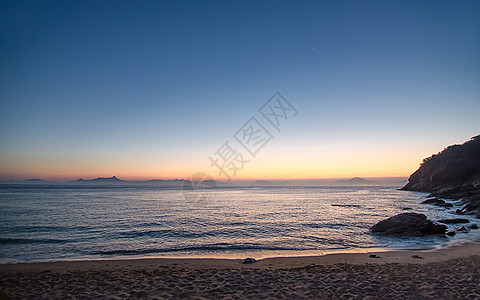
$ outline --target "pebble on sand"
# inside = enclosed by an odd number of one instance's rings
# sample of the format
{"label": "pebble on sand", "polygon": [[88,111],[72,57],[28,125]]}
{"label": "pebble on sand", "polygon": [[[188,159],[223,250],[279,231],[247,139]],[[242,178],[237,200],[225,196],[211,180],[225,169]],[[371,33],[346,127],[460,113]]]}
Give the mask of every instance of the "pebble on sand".
{"label": "pebble on sand", "polygon": [[243,264],[251,264],[256,262],[257,261],[253,258],[246,258],[243,262]]}

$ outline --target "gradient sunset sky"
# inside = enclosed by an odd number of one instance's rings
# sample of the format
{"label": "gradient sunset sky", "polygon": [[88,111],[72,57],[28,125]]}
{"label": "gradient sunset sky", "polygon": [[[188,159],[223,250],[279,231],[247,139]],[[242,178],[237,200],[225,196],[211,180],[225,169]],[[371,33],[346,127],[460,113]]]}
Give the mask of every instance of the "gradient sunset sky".
{"label": "gradient sunset sky", "polygon": [[[209,159],[227,140],[249,160],[234,178],[288,179],[407,176],[417,169],[422,159],[452,144],[461,143],[480,133],[480,1],[1,1],[0,86],[0,180],[36,178],[65,180],[115,175],[121,179],[185,178],[192,173],[205,172],[221,180]],[[254,157],[249,156],[232,137],[251,116],[257,118],[274,137]],[[258,109],[278,90],[299,112],[277,131],[259,114]]]}

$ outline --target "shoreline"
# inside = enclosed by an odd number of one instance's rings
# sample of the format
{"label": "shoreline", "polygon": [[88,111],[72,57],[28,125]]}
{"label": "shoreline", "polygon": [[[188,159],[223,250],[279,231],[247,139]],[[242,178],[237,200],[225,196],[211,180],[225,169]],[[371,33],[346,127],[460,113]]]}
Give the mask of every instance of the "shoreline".
{"label": "shoreline", "polygon": [[210,259],[215,260],[243,260],[246,258],[254,258],[258,260],[281,258],[320,257],[332,255],[350,255],[388,253],[401,253],[409,251],[414,252],[435,252],[467,244],[480,244],[480,230],[476,230],[468,233],[476,235],[465,239],[454,240],[450,237],[445,237],[446,241],[441,244],[426,244],[415,247],[407,246],[403,248],[397,247],[381,247],[355,248],[324,249],[310,250],[260,250],[238,251],[228,251],[208,252],[204,253],[200,252],[168,252],[171,254],[156,253],[158,254],[136,255],[86,256],[75,258],[61,258],[43,259],[21,260],[13,260],[0,262],[0,271],[2,266],[17,265],[49,264],[54,263],[85,262],[118,261],[158,260],[171,260],[173,259],[186,260]]}
{"label": "shoreline", "polygon": [[207,254],[194,253],[190,254],[184,253],[161,254],[143,255],[118,255],[94,257],[86,257],[58,259],[38,259],[27,261],[0,262],[0,266],[13,265],[25,264],[29,265],[34,264],[64,263],[75,262],[121,261],[128,261],[161,259],[179,259],[184,260],[209,259],[216,260],[220,259],[229,260],[242,260],[249,257],[259,260],[279,258],[319,257],[330,255],[357,254],[370,254],[390,252],[421,251],[435,251],[466,244],[480,244],[480,237],[456,241],[451,241],[441,244],[435,244],[423,245],[417,248],[374,247],[364,248],[349,248],[329,249],[307,250],[260,250],[210,252]]}
{"label": "shoreline", "polygon": [[[243,260],[248,257],[254,258],[258,261],[253,264],[248,264],[249,267],[264,267],[265,263],[270,267],[276,267],[280,265],[290,267],[300,267],[310,264],[334,264],[339,263],[354,264],[377,263],[416,263],[437,262],[476,255],[480,255],[480,240],[472,240],[424,249],[361,248],[340,250],[304,250],[310,254],[303,254],[298,251],[292,250],[292,254],[280,256],[270,256],[260,257],[243,253],[235,254],[235,257],[225,257],[221,254],[217,257],[207,256],[203,257],[194,255],[188,256],[175,256],[129,257],[85,259],[59,260],[40,262],[27,262],[0,264],[0,272],[8,271],[29,270],[59,269],[77,267],[82,267],[94,268],[100,265],[121,267],[125,265],[149,266],[154,265],[158,266],[180,264],[191,268],[203,267],[209,265],[235,267],[243,266]],[[422,260],[418,259],[412,260],[411,255],[422,255]],[[377,255],[381,258],[371,259],[369,255]]]}
{"label": "shoreline", "polygon": [[214,298],[307,298],[350,298],[370,296],[374,299],[387,297],[414,298],[480,298],[480,242],[466,242],[438,249],[424,250],[373,251],[366,253],[341,253],[316,256],[265,258],[251,264],[243,264],[243,259],[187,258],[153,258],[118,260],[68,261],[41,263],[0,264],[0,289],[14,299],[105,298],[113,299],[134,298],[154,299],[181,298],[209,299]]}

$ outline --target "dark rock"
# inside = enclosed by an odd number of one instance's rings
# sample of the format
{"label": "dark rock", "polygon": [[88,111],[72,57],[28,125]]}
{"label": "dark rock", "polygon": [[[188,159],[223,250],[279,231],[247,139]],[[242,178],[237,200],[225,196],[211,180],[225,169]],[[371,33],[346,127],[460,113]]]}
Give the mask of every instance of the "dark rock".
{"label": "dark rock", "polygon": [[448,207],[453,207],[453,204],[445,202],[446,201],[437,198],[433,198],[431,199],[427,199],[420,203],[425,204],[432,204],[437,206]]}
{"label": "dark rock", "polygon": [[478,229],[479,227],[475,224],[471,224],[471,225],[467,227],[470,229]]}
{"label": "dark rock", "polygon": [[467,213],[478,214],[476,213],[480,212],[480,199],[472,198],[471,198],[468,204],[466,204],[462,210],[462,212]]}
{"label": "dark rock", "polygon": [[378,232],[389,235],[394,234],[412,236],[421,236],[431,234],[445,234],[447,227],[444,225],[438,225],[427,219],[427,218],[424,214],[412,213],[402,213],[389,218],[385,220],[379,222],[369,229],[373,232]]}
{"label": "dark rock", "polygon": [[369,257],[370,258],[381,258],[381,257],[374,254],[370,254]]}
{"label": "dark rock", "polygon": [[419,255],[412,255],[412,258],[418,259],[422,259],[424,258]]}
{"label": "dark rock", "polygon": [[253,258],[246,258],[243,262],[243,264],[251,264],[256,262],[257,261]]}
{"label": "dark rock", "polygon": [[467,223],[471,222],[467,219],[462,219],[458,218],[456,219],[442,219],[437,221],[437,222],[445,224],[453,224],[463,223]]}
{"label": "dark rock", "polygon": [[402,210],[412,210],[412,208],[410,207],[406,207],[402,208]]}
{"label": "dark rock", "polygon": [[439,198],[430,198],[432,199],[427,199],[420,203],[425,204],[434,204],[440,201],[445,202],[442,200],[437,199]]}
{"label": "dark rock", "polygon": [[456,230],[458,231],[467,231],[467,229],[463,226],[462,226],[458,229]]}
{"label": "dark rock", "polygon": [[455,231],[450,231],[445,234],[448,236],[454,236],[456,234]]}
{"label": "dark rock", "polygon": [[463,214],[461,210],[459,209],[458,208],[455,212],[455,214],[463,215],[461,214]]}
{"label": "dark rock", "polygon": [[437,203],[433,205],[449,208],[454,206],[452,205],[454,204],[448,203],[447,203],[443,201],[443,203]]}

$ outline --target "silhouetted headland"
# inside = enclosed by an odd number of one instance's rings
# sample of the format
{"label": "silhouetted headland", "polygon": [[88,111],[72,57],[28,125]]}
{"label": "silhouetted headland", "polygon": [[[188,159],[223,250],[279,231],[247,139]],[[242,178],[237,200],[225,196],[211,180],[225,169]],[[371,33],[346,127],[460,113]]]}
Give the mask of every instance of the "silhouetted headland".
{"label": "silhouetted headland", "polygon": [[[453,145],[446,148],[442,151],[429,157],[424,159],[419,169],[411,175],[408,182],[401,190],[425,192],[431,193],[429,197],[460,200],[464,206],[460,209],[456,210],[456,214],[470,214],[480,218],[480,135],[477,135],[461,145]],[[438,199],[433,199],[432,204],[436,205],[445,201]]]}

